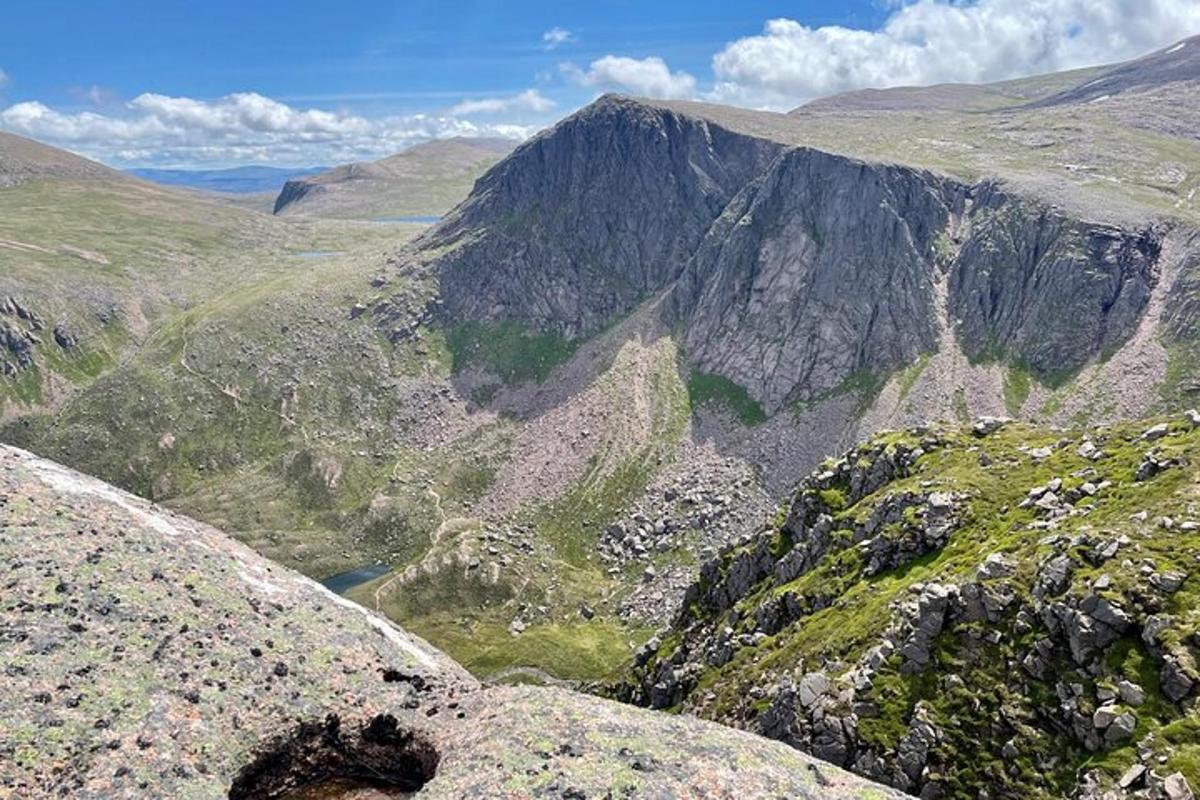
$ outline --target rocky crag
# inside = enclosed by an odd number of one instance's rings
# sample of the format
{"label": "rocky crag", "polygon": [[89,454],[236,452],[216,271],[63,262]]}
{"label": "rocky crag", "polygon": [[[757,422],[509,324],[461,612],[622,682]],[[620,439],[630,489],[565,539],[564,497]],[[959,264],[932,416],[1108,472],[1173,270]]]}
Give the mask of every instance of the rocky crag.
{"label": "rocky crag", "polygon": [[[679,111],[610,95],[518,149],[514,156],[482,179],[469,200],[422,241],[441,271],[443,312],[451,320],[512,321],[577,339],[593,334],[657,295],[668,294],[670,323],[680,328],[689,368],[723,377],[743,390],[769,414],[844,392],[858,381],[879,383],[939,348],[942,329],[951,327],[963,356],[973,364],[988,361],[1017,365],[1048,386],[1060,384],[1131,339],[1165,270],[1190,281],[1192,270],[1164,264],[1163,242],[1177,226],[1146,216],[1141,222],[1118,225],[1089,220],[990,178],[970,183],[920,168],[864,161],[725,127],[698,109]],[[1188,293],[1168,291],[1174,303]]]}
{"label": "rocky crag", "polygon": [[652,639],[636,657],[632,680],[616,689],[618,696],[652,707],[682,710],[758,732],[922,797],[1188,797],[1200,778],[1195,759],[1197,648],[1194,632],[1200,515],[1200,413],[1067,434],[986,418],[967,431],[932,427],[886,433],[820,466],[781,508],[772,526],[729,547],[702,566],[671,626]]}
{"label": "rocky crag", "polygon": [[261,557],[213,529],[23,451],[0,447],[0,558],[6,571],[0,609],[0,708],[0,797],[166,797],[250,799],[294,797],[695,797],[883,798],[897,795],[788,748],[705,722],[654,714],[555,689],[485,688],[445,656],[386,620]]}

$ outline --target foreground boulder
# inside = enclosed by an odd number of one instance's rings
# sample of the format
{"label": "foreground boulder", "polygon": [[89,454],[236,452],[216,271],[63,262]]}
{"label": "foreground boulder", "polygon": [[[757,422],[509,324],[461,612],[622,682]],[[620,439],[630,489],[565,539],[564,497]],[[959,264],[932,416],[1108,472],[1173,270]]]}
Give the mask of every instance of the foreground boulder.
{"label": "foreground boulder", "polygon": [[695,719],[658,714],[554,689],[483,687],[460,667],[416,637],[294,572],[273,565],[214,529],[171,513],[123,492],[12,447],[0,450],[0,798],[74,797],[241,798],[377,796],[587,798],[608,796],[849,798],[893,795],[785,746]]}

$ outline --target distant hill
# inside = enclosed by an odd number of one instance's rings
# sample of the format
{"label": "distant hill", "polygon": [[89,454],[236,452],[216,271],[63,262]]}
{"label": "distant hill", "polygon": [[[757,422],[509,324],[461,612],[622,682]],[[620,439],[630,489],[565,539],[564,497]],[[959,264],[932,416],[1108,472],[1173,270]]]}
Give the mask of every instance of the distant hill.
{"label": "distant hill", "polygon": [[1101,100],[1123,92],[1154,89],[1183,82],[1193,82],[1200,79],[1200,36],[1195,36],[1163,49],[1124,63],[1092,67],[987,84],[942,84],[918,87],[906,86],[883,89],[863,89],[812,100],[789,113],[795,114],[879,111],[981,111],[1026,108],[1040,108]]}
{"label": "distant hill", "polygon": [[248,194],[269,192],[275,193],[289,180],[322,173],[329,169],[326,165],[306,168],[280,168],[254,165],[227,169],[204,170],[139,168],[127,170],[128,174],[163,185],[178,186],[221,193]]}
{"label": "distant hill", "polygon": [[49,178],[98,179],[111,179],[124,177],[120,172],[67,151],[55,148],[15,134],[0,132],[0,188],[14,186],[30,180]]}
{"label": "distant hill", "polygon": [[297,214],[341,218],[372,218],[392,216],[435,216],[443,214],[465,197],[476,179],[516,147],[517,142],[505,139],[460,137],[424,143],[378,161],[347,164],[317,175],[289,180],[275,202],[275,214]]}

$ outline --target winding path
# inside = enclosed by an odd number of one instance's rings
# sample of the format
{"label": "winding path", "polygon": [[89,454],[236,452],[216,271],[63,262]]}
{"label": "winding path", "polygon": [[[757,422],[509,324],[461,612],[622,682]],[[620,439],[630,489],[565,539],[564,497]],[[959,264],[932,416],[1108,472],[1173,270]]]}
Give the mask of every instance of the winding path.
{"label": "winding path", "polygon": [[[432,554],[435,547],[439,544],[443,535],[450,525],[461,522],[472,523],[477,523],[478,520],[471,518],[448,517],[442,506],[442,497],[435,489],[429,488],[426,493],[434,499],[436,512],[440,519],[440,523],[430,534],[430,548],[426,557]],[[375,589],[372,596],[375,610],[382,611],[382,597],[398,582],[402,583],[405,577],[405,572],[397,571],[394,575]]]}

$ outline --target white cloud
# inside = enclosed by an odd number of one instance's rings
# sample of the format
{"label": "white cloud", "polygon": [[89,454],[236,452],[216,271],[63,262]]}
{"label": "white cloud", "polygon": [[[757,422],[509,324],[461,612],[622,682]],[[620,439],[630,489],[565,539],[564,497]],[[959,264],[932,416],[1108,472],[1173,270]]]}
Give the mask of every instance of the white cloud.
{"label": "white cloud", "polygon": [[0,111],[0,127],[115,164],[168,165],[214,165],[256,162],[294,165],[345,162],[383,157],[422,141],[453,136],[498,136],[521,139],[535,132],[536,126],[502,122],[482,124],[452,114],[418,114],[371,119],[351,114],[298,109],[255,93],[238,93],[210,101],[145,93],[125,104],[122,113],[104,114],[91,111],[65,114],[36,101],[17,103]]}
{"label": "white cloud", "polygon": [[733,41],[712,58],[715,83],[712,100],[759,107],[790,108],[815,97],[858,88],[955,82],[984,82],[1133,58],[1200,30],[1200,2],[1189,0],[919,0],[900,4],[878,31],[855,30],[837,26],[810,28],[788,18],[767,21],[762,34]]}
{"label": "white cloud", "polygon": [[543,33],[542,38],[544,50],[552,50],[563,44],[575,41],[575,37],[573,33],[566,29],[556,26]]}
{"label": "white cloud", "polygon": [[672,72],[662,58],[652,57],[641,59],[607,55],[592,62],[586,71],[573,64],[565,64],[560,67],[566,76],[578,84],[584,86],[619,90],[640,96],[659,99],[686,99],[695,95],[696,79],[691,75],[682,71]]}
{"label": "white cloud", "polygon": [[556,106],[555,102],[534,89],[528,89],[516,95],[506,97],[465,100],[453,106],[448,113],[455,115],[467,115],[506,113],[521,111],[528,111],[542,113],[553,110]]}
{"label": "white cloud", "polygon": [[0,69],[0,89],[4,88],[10,83],[10,79],[7,73],[2,69]]}

